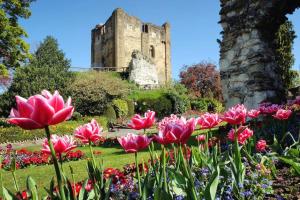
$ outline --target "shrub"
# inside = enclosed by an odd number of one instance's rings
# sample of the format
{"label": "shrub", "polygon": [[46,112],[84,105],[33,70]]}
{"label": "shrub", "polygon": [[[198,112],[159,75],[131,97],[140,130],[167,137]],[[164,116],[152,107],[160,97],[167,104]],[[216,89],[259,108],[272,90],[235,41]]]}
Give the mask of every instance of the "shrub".
{"label": "shrub", "polygon": [[130,99],[128,99],[126,100],[128,109],[128,115],[126,116],[130,117],[134,115],[135,113],[135,108],[134,101]]}
{"label": "shrub", "polygon": [[78,112],[75,111],[72,116],[71,120],[73,120],[78,121],[82,119],[82,115]]}
{"label": "shrub", "polygon": [[113,107],[114,106],[108,105],[104,113],[104,115],[107,119],[108,123],[114,124],[116,121],[116,113]]}
{"label": "shrub", "polygon": [[126,101],[121,99],[114,99],[112,103],[113,106],[116,112],[118,118],[123,118],[127,116],[128,114],[128,106]]}
{"label": "shrub", "polygon": [[203,112],[218,112],[218,113],[223,111],[224,109],[222,103],[215,99],[203,98],[198,98],[200,99],[195,99],[191,101],[191,107],[193,110],[197,110]]}
{"label": "shrub", "polygon": [[172,101],[165,95],[155,99],[150,98],[139,99],[137,102],[136,112],[141,113],[141,114],[147,111],[148,110],[152,110],[156,112],[156,117],[161,118],[168,115],[172,114],[173,111],[172,106]]}
{"label": "shrub", "polygon": [[84,115],[100,115],[104,113],[107,104],[111,102],[114,98],[119,98],[128,94],[129,86],[128,82],[122,80],[114,73],[108,73],[92,71],[92,72],[77,73],[76,77],[74,82],[69,86],[68,91],[69,96],[71,96],[74,101],[74,105],[75,105],[78,112]]}
{"label": "shrub", "polygon": [[183,94],[184,95],[181,95],[175,92],[171,91],[167,94],[168,98],[172,101],[172,107],[173,113],[180,114],[184,113],[185,112],[191,108],[190,102],[188,96]]}

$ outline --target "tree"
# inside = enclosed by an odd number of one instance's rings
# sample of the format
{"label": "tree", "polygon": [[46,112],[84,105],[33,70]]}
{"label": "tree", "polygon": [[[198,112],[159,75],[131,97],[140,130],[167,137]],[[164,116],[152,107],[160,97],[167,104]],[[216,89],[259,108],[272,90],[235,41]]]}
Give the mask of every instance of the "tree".
{"label": "tree", "polygon": [[23,28],[19,25],[18,20],[20,18],[26,19],[30,17],[31,13],[29,9],[32,0],[0,0],[0,61],[0,69],[1,75],[8,75],[7,69],[14,69],[18,67],[25,62],[28,57],[30,57],[29,50],[29,45],[22,39],[27,36],[27,34]]}
{"label": "tree", "polygon": [[222,100],[222,95],[220,79],[220,75],[219,71],[216,70],[216,66],[214,64],[203,62],[189,66],[184,66],[183,70],[180,73],[180,82],[185,85],[192,94],[196,97],[200,97],[215,98],[219,100]]}
{"label": "tree", "polygon": [[57,40],[50,36],[47,36],[43,42],[39,46],[37,50],[33,55],[33,57],[29,63],[25,66],[20,67],[16,69],[14,75],[12,83],[7,92],[2,95],[0,101],[0,107],[2,110],[2,115],[7,114],[9,110],[12,106],[14,102],[12,101],[15,95],[19,95],[23,97],[28,97],[35,94],[40,93],[44,89],[52,91],[57,90],[62,91],[70,85],[74,77],[73,73],[69,71],[70,65],[70,60],[65,58],[65,56],[62,50],[60,50],[58,45]]}
{"label": "tree", "polygon": [[293,86],[292,82],[295,77],[296,74],[291,69],[293,65],[295,60],[292,51],[294,40],[296,37],[295,31],[294,31],[292,22],[287,20],[287,21],[280,26],[275,36],[276,60],[276,61],[280,68],[280,72],[282,79],[284,88],[287,90]]}

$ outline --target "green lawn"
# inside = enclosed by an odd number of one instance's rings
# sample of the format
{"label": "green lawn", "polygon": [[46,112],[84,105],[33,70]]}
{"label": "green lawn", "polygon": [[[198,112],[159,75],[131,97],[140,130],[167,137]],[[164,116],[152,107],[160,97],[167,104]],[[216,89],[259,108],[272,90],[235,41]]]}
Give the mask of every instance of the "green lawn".
{"label": "green lawn", "polygon": [[[42,196],[46,194],[45,190],[42,188],[47,187],[48,189],[51,178],[55,175],[54,169],[52,165],[44,165],[42,166],[34,166],[23,169],[20,169],[16,171],[17,180],[20,187],[22,189],[26,188],[26,178],[30,175],[37,183],[39,192]],[[102,158],[104,162],[104,168],[111,167],[118,168],[122,169],[123,166],[129,163],[134,163],[134,154],[126,154],[121,147],[111,147],[107,148],[101,147],[94,147],[94,150],[101,151],[102,155],[97,156],[96,159],[98,162]],[[80,181],[87,178],[87,174],[86,167],[87,160],[86,159],[82,160],[69,162],[64,162],[64,172],[67,176],[67,177],[71,178],[69,167],[70,164],[73,168],[75,173],[75,177],[76,181]],[[2,170],[3,182],[4,186],[14,191],[14,185],[13,178],[11,172],[6,171]],[[149,155],[147,151],[139,152],[139,162],[145,161],[149,159]],[[89,157],[89,152],[88,147],[79,147],[79,149],[85,152],[87,157]],[[36,150],[40,149],[40,146],[33,146],[25,149],[32,150]]]}

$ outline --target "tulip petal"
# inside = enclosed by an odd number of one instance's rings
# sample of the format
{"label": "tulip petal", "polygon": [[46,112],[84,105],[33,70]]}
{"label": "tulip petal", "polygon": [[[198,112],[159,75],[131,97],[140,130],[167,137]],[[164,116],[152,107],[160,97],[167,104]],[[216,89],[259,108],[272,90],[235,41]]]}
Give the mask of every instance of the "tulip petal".
{"label": "tulip petal", "polygon": [[11,118],[7,121],[11,124],[14,124],[21,127],[22,128],[28,130],[36,129],[41,128],[42,128],[44,127],[40,124],[31,119],[27,118]]}
{"label": "tulip petal", "polygon": [[64,101],[62,97],[63,96],[61,96],[57,94],[55,94],[55,96],[54,94],[50,100],[49,99],[49,104],[54,108],[55,112],[57,112],[64,108]]}
{"label": "tulip petal", "polygon": [[70,107],[67,107],[54,114],[52,119],[49,124],[52,125],[54,125],[64,121],[68,119],[72,116],[73,110],[74,110],[72,106],[68,106]]}
{"label": "tulip petal", "polygon": [[51,120],[54,114],[55,113],[53,108],[52,107],[44,97],[40,95],[36,95],[35,98],[35,105],[34,110],[31,117],[32,119],[42,125],[49,125],[49,123]]}

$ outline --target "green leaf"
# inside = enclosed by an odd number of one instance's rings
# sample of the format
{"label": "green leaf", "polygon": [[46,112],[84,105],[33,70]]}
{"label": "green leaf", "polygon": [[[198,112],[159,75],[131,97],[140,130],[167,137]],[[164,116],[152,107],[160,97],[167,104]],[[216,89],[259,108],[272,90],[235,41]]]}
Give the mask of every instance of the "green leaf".
{"label": "green leaf", "polygon": [[4,187],[2,189],[3,196],[5,200],[18,200],[17,197],[14,195],[15,194]]}
{"label": "green leaf", "polygon": [[26,181],[28,191],[30,191],[32,200],[37,200],[39,199],[38,196],[37,186],[35,181],[34,181],[32,177],[28,176],[27,179],[27,183]]}
{"label": "green leaf", "polygon": [[216,169],[214,172],[213,172],[208,184],[207,184],[205,189],[204,194],[206,200],[214,200],[216,196],[217,189],[219,182],[219,176],[220,170],[218,165]]}
{"label": "green leaf", "polygon": [[300,164],[299,162],[295,162],[293,159],[289,159],[284,157],[278,157],[280,160],[292,166],[295,171],[299,176],[300,174]]}

